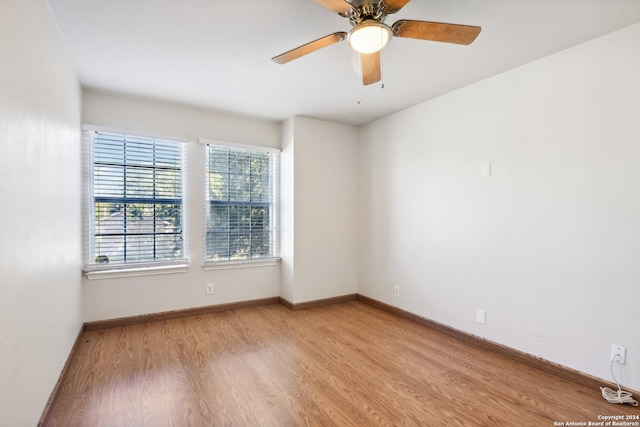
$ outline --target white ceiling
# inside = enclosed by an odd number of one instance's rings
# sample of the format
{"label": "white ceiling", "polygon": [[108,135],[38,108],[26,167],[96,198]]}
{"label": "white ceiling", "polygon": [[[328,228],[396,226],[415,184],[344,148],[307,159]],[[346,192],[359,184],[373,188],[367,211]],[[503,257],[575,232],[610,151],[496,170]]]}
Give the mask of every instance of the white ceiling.
{"label": "white ceiling", "polygon": [[161,99],[272,120],[280,120],[293,115],[303,115],[348,124],[362,124],[523,64],[640,21],[640,0],[413,0],[398,13],[387,18],[388,25],[402,18],[481,26],[482,31],[474,43],[469,46],[395,38],[385,48],[382,55],[383,89],[380,84],[363,87],[357,69],[357,57],[343,41],[284,65],[274,64],[270,58],[307,42],[337,31],[349,31],[348,21],[311,0],[235,1],[205,0],[48,0],[78,76],[84,87]]}

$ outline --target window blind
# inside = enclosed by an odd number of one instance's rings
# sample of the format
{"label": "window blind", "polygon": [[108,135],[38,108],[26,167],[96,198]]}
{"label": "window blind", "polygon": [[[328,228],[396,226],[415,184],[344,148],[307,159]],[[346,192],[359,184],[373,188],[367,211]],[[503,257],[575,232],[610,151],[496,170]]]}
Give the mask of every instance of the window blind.
{"label": "window blind", "polygon": [[182,221],[182,144],[174,141],[97,131],[84,131],[84,137],[87,148],[87,169],[85,177],[88,205],[85,209],[85,267],[164,262],[184,259]]}
{"label": "window blind", "polygon": [[277,212],[278,201],[279,153],[270,148],[265,150],[206,144],[206,188],[205,263],[272,259],[278,257]]}

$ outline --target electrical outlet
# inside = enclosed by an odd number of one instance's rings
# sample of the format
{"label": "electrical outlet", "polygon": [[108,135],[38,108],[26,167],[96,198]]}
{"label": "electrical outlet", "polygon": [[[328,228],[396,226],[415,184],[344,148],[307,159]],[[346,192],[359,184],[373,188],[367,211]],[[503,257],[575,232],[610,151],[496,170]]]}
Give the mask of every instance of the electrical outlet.
{"label": "electrical outlet", "polygon": [[611,360],[616,362],[620,364],[625,364],[625,362],[626,348],[622,346],[614,344],[612,345],[611,356]]}
{"label": "electrical outlet", "polygon": [[400,290],[399,286],[395,286],[394,289],[394,296],[396,297],[400,297]]}
{"label": "electrical outlet", "polygon": [[208,283],[206,286],[206,294],[208,295],[212,295],[214,292],[214,284],[212,283]]}

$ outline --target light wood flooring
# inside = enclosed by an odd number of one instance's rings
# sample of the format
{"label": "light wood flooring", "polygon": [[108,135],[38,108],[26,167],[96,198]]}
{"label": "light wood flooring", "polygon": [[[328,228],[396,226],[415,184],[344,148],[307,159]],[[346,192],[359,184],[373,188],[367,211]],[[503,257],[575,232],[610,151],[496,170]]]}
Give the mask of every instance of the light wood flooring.
{"label": "light wood flooring", "polygon": [[297,311],[276,304],[124,327],[84,332],[74,358],[69,363],[67,380],[61,384],[46,426],[395,426],[553,426],[568,422],[597,422],[599,415],[639,415],[640,408],[606,403],[600,395],[600,390],[587,388],[489,352],[365,304],[355,301]]}

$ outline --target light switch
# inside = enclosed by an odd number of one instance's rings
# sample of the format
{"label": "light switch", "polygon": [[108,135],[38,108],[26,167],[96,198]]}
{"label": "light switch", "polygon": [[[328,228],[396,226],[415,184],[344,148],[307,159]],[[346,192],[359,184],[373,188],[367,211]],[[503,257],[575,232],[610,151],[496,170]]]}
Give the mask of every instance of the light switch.
{"label": "light switch", "polygon": [[481,177],[490,177],[491,175],[491,163],[489,162],[485,162],[481,164]]}
{"label": "light switch", "polygon": [[482,324],[486,324],[486,311],[483,309],[479,309],[478,307],[476,315],[477,318],[476,319],[477,323]]}

